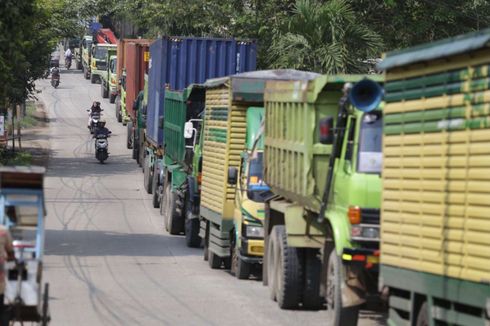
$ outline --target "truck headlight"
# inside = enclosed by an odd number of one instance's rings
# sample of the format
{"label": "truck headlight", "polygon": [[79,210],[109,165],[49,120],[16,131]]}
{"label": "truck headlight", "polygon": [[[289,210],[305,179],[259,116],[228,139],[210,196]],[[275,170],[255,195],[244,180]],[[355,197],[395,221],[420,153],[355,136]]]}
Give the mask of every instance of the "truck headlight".
{"label": "truck headlight", "polygon": [[260,226],[256,226],[248,225],[246,227],[246,237],[249,238],[263,238],[264,236],[264,228]]}

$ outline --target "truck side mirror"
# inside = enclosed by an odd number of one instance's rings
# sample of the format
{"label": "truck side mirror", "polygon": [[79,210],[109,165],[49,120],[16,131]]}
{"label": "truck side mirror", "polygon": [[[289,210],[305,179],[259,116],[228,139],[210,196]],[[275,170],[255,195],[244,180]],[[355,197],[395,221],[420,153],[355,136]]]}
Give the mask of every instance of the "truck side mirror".
{"label": "truck side mirror", "polygon": [[321,144],[332,144],[334,136],[333,131],[333,117],[329,116],[319,120],[319,133],[320,139],[319,139]]}
{"label": "truck side mirror", "polygon": [[228,176],[227,181],[229,185],[236,185],[238,177],[238,169],[235,167],[229,167],[228,170]]}
{"label": "truck side mirror", "polygon": [[184,128],[184,137],[185,139],[189,139],[192,138],[194,129],[193,124],[191,121],[189,121],[185,123]]}

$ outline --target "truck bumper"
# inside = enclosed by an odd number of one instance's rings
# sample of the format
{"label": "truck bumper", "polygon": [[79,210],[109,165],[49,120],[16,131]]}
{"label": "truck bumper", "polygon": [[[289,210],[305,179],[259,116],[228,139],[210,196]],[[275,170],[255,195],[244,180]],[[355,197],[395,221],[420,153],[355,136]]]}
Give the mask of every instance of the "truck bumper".
{"label": "truck bumper", "polygon": [[342,255],[342,262],[346,265],[353,265],[362,266],[367,269],[373,269],[371,268],[377,269],[379,265],[379,250],[375,249],[353,248],[344,248]]}
{"label": "truck bumper", "polygon": [[242,237],[241,239],[240,258],[244,261],[248,263],[257,263],[261,264],[263,259],[264,251],[264,239],[249,239]]}

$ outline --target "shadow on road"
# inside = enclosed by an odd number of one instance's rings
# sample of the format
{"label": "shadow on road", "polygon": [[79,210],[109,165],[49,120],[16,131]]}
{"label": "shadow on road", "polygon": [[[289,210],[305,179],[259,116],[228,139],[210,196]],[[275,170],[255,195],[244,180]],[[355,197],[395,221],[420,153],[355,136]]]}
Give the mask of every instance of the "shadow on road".
{"label": "shadow on road", "polygon": [[198,249],[188,248],[184,246],[182,237],[154,234],[122,233],[106,231],[90,230],[46,230],[45,255],[62,256],[76,256],[80,257],[99,256],[117,256],[140,257],[194,256],[202,256],[202,249]]}
{"label": "shadow on road", "polygon": [[123,175],[130,174],[136,171],[141,171],[141,168],[127,155],[109,155],[108,159],[104,164],[100,164],[95,158],[92,141],[81,148],[76,154],[77,157],[61,157],[51,156],[50,163],[50,168],[46,174],[50,177],[62,177],[79,178],[95,176],[98,177],[116,175]]}

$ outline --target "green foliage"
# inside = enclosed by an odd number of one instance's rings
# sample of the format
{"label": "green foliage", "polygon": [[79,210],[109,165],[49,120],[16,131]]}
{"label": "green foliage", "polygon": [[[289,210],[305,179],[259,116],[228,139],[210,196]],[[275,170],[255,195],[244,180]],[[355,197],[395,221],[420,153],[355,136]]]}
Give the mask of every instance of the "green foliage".
{"label": "green foliage", "polygon": [[41,7],[39,2],[32,0],[2,0],[0,4],[0,81],[0,110],[4,110],[7,106],[23,102],[34,89],[34,81],[44,75],[49,56],[54,43],[52,31],[47,12]]}
{"label": "green foliage", "polygon": [[348,3],[343,0],[334,0],[324,3],[314,0],[298,0],[294,6],[293,13],[284,29],[279,31],[270,48],[270,65],[275,68],[293,68],[325,73],[365,72],[367,68],[363,61],[377,56],[382,43],[381,37],[359,21],[356,14]]}

